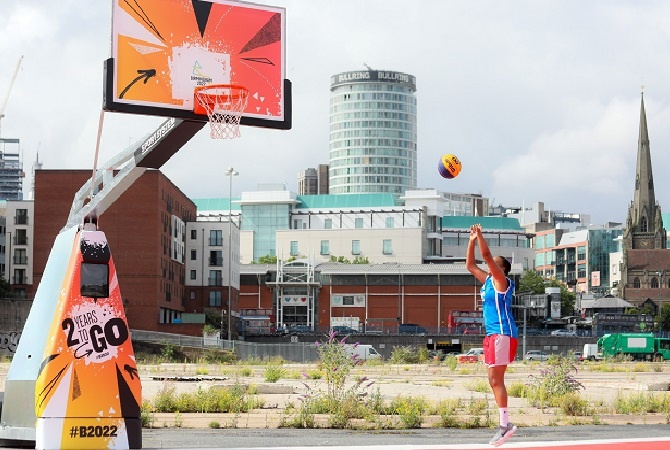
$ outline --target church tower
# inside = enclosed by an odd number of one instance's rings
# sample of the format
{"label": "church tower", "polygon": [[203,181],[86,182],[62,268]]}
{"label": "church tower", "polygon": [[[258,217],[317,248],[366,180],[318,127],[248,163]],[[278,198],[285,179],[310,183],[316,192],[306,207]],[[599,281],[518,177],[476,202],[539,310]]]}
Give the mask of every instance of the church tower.
{"label": "church tower", "polygon": [[[666,248],[667,234],[662,222],[660,205],[656,202],[649,140],[643,94],[641,102],[635,185],[633,200],[629,207],[623,237],[623,258],[622,279],[624,299],[636,301],[658,296],[658,290],[661,283],[666,287],[670,276],[668,252]],[[655,289],[655,292],[647,292],[647,289]]]}

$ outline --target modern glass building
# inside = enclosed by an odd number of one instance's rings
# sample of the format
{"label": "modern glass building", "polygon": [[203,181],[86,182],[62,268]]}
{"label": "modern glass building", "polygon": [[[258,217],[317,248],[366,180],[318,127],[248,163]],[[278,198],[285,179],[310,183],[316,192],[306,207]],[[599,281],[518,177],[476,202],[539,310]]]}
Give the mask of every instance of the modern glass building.
{"label": "modern glass building", "polygon": [[414,76],[400,72],[376,70],[342,72],[331,77],[330,120],[330,167],[329,176],[330,194],[357,193],[389,193],[401,195],[406,191],[417,188],[417,119],[416,80]]}

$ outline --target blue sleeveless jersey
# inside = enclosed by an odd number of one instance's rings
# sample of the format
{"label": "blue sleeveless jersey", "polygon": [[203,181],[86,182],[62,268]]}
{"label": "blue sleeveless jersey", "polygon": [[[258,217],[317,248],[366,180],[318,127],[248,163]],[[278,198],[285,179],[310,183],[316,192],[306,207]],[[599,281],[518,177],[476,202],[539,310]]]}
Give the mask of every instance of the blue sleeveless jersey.
{"label": "blue sleeveless jersey", "polygon": [[514,282],[508,278],[508,289],[504,292],[499,292],[495,290],[492,277],[488,276],[480,291],[483,302],[483,317],[487,335],[500,334],[518,338],[518,332],[511,310],[512,298],[514,291]]}

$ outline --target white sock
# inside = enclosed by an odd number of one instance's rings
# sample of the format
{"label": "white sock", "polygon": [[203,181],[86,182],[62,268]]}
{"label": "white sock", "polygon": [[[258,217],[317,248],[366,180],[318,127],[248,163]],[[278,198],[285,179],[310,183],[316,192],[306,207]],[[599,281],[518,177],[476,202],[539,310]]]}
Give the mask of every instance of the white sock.
{"label": "white sock", "polygon": [[505,406],[505,408],[499,408],[500,424],[500,426],[505,427],[507,426],[509,422],[508,414],[508,410]]}

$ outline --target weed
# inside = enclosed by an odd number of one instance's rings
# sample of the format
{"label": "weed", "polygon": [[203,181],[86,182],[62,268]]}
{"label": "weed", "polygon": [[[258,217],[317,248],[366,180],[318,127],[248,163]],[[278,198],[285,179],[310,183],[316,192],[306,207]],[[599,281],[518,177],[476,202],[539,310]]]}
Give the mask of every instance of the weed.
{"label": "weed", "polygon": [[549,364],[546,369],[542,369],[539,376],[530,375],[531,383],[526,393],[526,398],[530,401],[532,405],[542,408],[546,406],[559,406],[562,396],[569,393],[575,392],[585,387],[574,377],[573,372],[577,374],[577,369],[571,361],[563,358],[558,358],[555,363]]}
{"label": "weed", "polygon": [[458,360],[456,356],[454,355],[449,355],[447,356],[446,356],[443,362],[452,372],[456,370],[458,364]]}
{"label": "weed", "polygon": [[154,420],[153,409],[149,401],[143,400],[141,407],[141,423],[143,428],[152,428]]}
{"label": "weed", "polygon": [[182,415],[178,410],[174,418],[174,426],[177,428],[181,428],[183,425],[183,417]]}
{"label": "weed", "polygon": [[285,369],[279,365],[275,364],[270,364],[266,366],[264,376],[266,382],[272,383],[276,383],[280,379],[286,377],[286,369]]}
{"label": "weed", "polygon": [[395,346],[392,350],[390,361],[395,364],[415,364],[419,362],[419,354],[415,348],[411,346]]}
{"label": "weed", "polygon": [[210,429],[217,429],[221,428],[221,426],[219,422],[215,421],[210,421],[208,425]]}
{"label": "weed", "polygon": [[422,397],[400,396],[393,399],[391,403],[392,410],[400,417],[401,427],[404,429],[413,429],[421,427],[422,420],[422,416],[425,412],[427,408],[426,400]]}
{"label": "weed", "polygon": [[490,391],[490,387],[487,381],[480,379],[476,379],[469,382],[466,382],[465,385],[466,388],[471,391],[483,393],[487,393]]}

